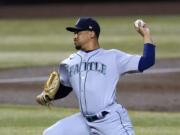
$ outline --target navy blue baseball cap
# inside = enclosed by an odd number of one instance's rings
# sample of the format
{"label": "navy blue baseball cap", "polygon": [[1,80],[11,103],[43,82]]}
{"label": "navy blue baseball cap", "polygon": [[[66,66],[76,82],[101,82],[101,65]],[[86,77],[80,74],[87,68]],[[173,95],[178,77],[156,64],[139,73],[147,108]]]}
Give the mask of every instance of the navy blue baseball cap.
{"label": "navy blue baseball cap", "polygon": [[66,31],[67,30],[71,32],[75,32],[87,30],[92,31],[94,31],[98,39],[100,32],[100,27],[97,21],[92,18],[88,17],[80,17],[76,23],[74,27],[66,27]]}

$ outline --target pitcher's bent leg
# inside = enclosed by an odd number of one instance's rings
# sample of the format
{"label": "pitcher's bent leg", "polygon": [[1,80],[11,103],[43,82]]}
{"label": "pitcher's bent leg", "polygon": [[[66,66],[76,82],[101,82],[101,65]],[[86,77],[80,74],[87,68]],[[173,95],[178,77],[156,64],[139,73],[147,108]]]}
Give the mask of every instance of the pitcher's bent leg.
{"label": "pitcher's bent leg", "polygon": [[73,135],[71,134],[76,135],[90,135],[90,133],[89,129],[84,120],[84,119],[80,113],[77,113],[73,115],[65,118],[61,120],[60,120],[50,127],[46,129],[43,133],[43,135]]}

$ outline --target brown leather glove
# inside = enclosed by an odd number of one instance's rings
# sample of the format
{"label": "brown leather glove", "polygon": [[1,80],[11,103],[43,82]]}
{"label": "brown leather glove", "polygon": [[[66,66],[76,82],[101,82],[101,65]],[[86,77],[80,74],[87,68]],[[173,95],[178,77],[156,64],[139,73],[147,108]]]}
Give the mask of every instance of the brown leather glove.
{"label": "brown leather glove", "polygon": [[49,106],[53,100],[60,86],[60,81],[58,72],[54,71],[50,74],[50,75],[44,86],[44,88],[41,94],[40,94],[36,97],[36,101],[40,104],[42,105]]}

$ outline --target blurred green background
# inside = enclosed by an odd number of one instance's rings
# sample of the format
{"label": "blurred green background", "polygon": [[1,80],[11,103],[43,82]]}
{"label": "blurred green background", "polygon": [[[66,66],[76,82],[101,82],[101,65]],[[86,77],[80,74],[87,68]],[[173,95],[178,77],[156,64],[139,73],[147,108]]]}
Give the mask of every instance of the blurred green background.
{"label": "blurred green background", "polygon": [[[73,33],[70,33],[65,30],[65,26],[73,26],[77,19],[78,18],[67,18],[53,19],[21,19],[17,20],[1,19],[0,22],[0,68],[14,67],[37,66],[56,64],[66,57],[75,50],[73,44]],[[134,28],[133,23],[137,18],[140,18],[147,22],[151,30],[154,42],[157,46],[157,58],[180,58],[180,37],[179,39],[180,31],[180,16],[130,16],[128,17],[122,16],[118,17],[96,17],[101,26],[101,30],[100,43],[101,47],[108,49],[114,48],[122,50],[130,53],[137,54],[142,54],[143,45],[143,41],[141,36],[136,32]]]}

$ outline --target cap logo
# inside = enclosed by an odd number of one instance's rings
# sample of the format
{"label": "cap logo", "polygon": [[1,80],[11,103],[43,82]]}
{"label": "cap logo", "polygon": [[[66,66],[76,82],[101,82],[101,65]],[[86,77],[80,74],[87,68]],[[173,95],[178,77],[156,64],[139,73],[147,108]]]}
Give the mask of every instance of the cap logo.
{"label": "cap logo", "polygon": [[89,26],[89,29],[92,29],[92,26]]}

